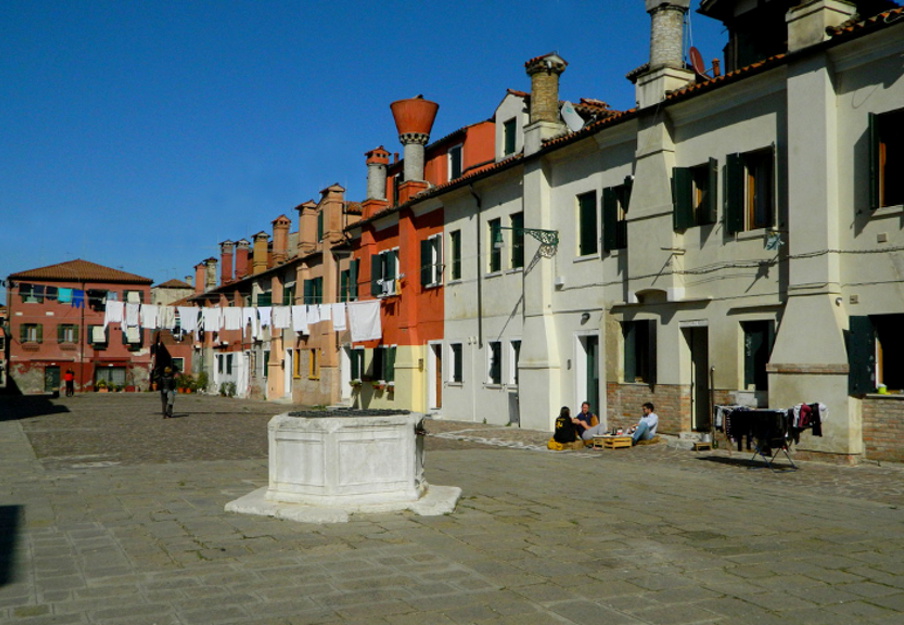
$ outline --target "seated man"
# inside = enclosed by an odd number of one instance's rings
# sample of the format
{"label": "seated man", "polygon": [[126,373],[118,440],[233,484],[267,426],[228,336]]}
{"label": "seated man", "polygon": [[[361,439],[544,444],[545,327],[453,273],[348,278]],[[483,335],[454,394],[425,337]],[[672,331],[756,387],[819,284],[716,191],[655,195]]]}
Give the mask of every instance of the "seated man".
{"label": "seated man", "polygon": [[594,436],[600,436],[606,434],[597,416],[591,412],[589,403],[585,401],[581,406],[581,411],[576,417],[572,419],[578,433],[584,441],[592,440]]}
{"label": "seated man", "polygon": [[658,416],[654,411],[654,404],[647,402],[642,405],[643,416],[638,423],[632,435],[632,445],[636,445],[639,441],[652,439],[656,434],[656,429],[658,425]]}

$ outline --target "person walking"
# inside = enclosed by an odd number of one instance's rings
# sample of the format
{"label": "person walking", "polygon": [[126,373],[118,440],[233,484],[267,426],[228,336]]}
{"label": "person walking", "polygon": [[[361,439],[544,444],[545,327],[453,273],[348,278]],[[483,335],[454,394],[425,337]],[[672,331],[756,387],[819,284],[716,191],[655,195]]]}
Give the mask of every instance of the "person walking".
{"label": "person walking", "polygon": [[75,377],[74,373],[72,369],[67,369],[63,376],[65,384],[65,396],[70,397],[74,396],[74,383]]}
{"label": "person walking", "polygon": [[175,378],[171,367],[165,367],[162,374],[159,379],[159,389],[161,396],[163,419],[172,418],[175,398]]}

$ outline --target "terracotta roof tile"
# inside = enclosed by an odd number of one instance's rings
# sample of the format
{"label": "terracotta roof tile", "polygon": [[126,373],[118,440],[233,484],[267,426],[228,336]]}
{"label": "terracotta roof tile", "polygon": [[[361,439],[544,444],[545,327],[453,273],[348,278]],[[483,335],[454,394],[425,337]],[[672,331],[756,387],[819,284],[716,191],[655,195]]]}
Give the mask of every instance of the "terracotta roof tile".
{"label": "terracotta roof tile", "polygon": [[74,260],[12,274],[8,277],[20,280],[74,281],[143,283],[150,284],[154,281],[141,276],[80,259]]}
{"label": "terracotta roof tile", "polygon": [[850,33],[866,30],[871,30],[888,26],[899,21],[904,20],[904,7],[898,7],[898,8],[887,11],[861,21],[853,22],[847,22],[832,30],[830,35],[834,38]]}
{"label": "terracotta roof tile", "polygon": [[183,281],[176,279],[172,279],[160,284],[156,285],[155,284],[155,288],[168,288],[189,289],[193,289],[193,287],[187,283]]}

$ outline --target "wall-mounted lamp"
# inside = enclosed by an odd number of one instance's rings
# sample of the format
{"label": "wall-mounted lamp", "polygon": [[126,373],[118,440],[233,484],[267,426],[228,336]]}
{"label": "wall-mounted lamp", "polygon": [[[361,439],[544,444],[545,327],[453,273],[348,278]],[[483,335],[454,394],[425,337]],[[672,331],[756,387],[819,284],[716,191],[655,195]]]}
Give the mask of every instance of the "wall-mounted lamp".
{"label": "wall-mounted lamp", "polygon": [[493,237],[493,245],[496,249],[504,247],[504,243],[502,230],[511,230],[517,234],[526,234],[534,238],[543,245],[557,248],[559,240],[557,230],[547,230],[539,229],[498,226],[494,228]]}
{"label": "wall-mounted lamp", "polygon": [[582,312],[580,322],[582,325],[587,323],[589,321],[590,317],[591,316],[589,312]]}

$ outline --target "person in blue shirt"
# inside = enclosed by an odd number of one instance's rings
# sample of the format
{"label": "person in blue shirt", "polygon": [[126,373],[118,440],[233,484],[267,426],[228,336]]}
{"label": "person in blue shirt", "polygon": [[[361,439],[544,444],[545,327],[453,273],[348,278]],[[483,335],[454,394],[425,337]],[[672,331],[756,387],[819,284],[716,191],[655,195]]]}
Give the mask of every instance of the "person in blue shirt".
{"label": "person in blue shirt", "polygon": [[642,405],[643,416],[638,423],[632,435],[632,445],[636,445],[640,440],[650,440],[656,435],[656,431],[658,424],[658,416],[654,411],[654,404],[647,402]]}

